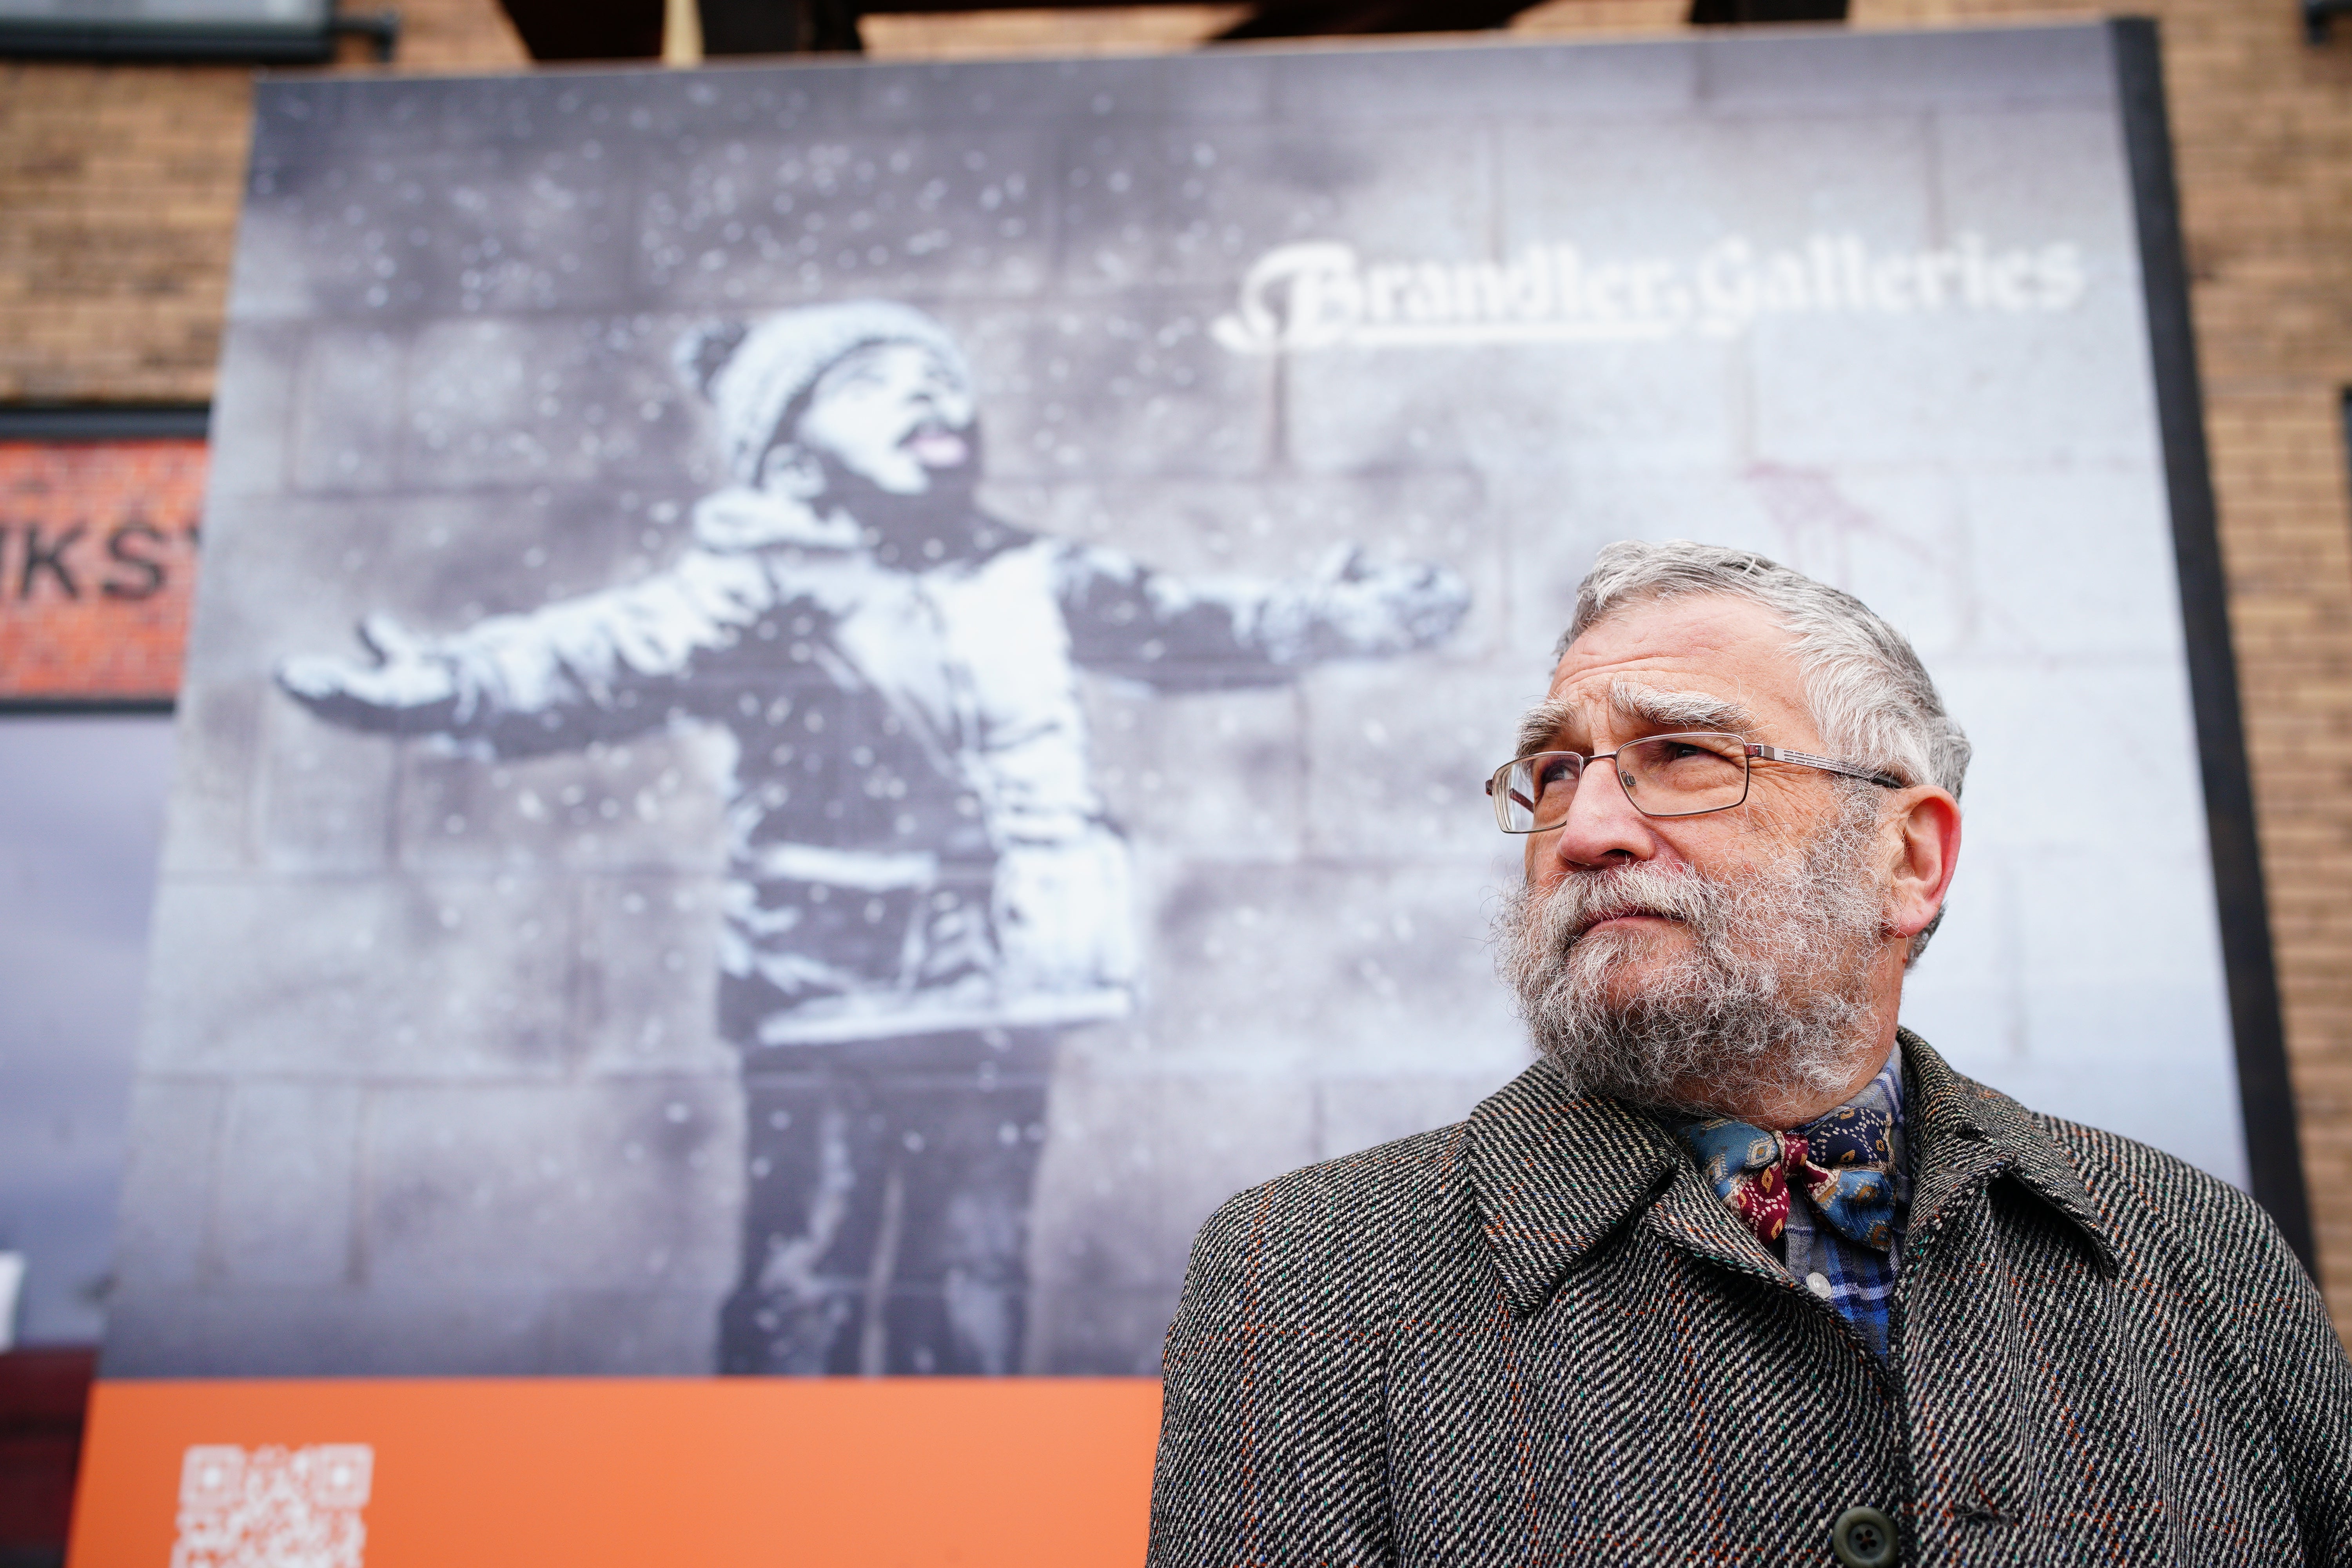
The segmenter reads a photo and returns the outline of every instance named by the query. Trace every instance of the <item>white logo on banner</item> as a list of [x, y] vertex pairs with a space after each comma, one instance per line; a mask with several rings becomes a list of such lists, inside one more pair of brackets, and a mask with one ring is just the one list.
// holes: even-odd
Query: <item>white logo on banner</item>
[[373, 1457], [369, 1445], [338, 1444], [299, 1447], [265, 1447], [249, 1450], [228, 1445], [193, 1445], [184, 1455], [175, 1542], [170, 1568], [361, 1568], [366, 1532], [360, 1515], [370, 1496]]
[[1654, 340], [1686, 335], [1730, 336], [1769, 316], [1804, 314], [1895, 317], [1950, 313], [2023, 314], [2068, 310], [2089, 286], [2079, 246], [2069, 241], [1996, 249], [1972, 233], [1948, 247], [1921, 250], [1875, 249], [1853, 235], [1815, 236], [1798, 247], [1766, 250], [1738, 236], [1723, 238], [1694, 259], [1588, 260], [1573, 244], [1529, 245], [1507, 263], [1366, 262], [1346, 243], [1319, 241], [1285, 245], [1264, 255], [1244, 278], [1235, 310], [1212, 324], [1216, 342], [1234, 353], [1255, 353], [1340, 347], [1389, 347]]

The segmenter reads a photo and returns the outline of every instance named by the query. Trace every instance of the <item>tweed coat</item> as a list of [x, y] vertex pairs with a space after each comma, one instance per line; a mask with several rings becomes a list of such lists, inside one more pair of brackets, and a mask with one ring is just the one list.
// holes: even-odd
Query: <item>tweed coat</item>
[[2146, 1145], [2035, 1113], [1957, 1073], [1906, 1031], [1906, 1122], [1914, 1181], [1887, 1363], [1876, 1361], [1847, 1322], [1800, 1287], [1706, 1184], [1678, 1141], [1654, 1119], [1609, 1099], [1576, 1098], [1539, 1062], [1455, 1125], [1296, 1172], [1228, 1201], [1202, 1230], [1164, 1352], [1165, 1412], [1154, 1481], [1150, 1561], [1157, 1568], [1523, 1563], [1831, 1565], [1832, 1521], [1859, 1503], [1892, 1517], [1905, 1563], [2352, 1564], [2352, 1372], [2315, 1288], [2263, 1211], [2237, 1190]]

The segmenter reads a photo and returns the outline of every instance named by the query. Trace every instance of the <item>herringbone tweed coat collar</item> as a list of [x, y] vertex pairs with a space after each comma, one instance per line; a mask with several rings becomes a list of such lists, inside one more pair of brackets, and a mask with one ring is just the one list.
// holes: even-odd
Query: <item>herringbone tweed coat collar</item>
[[[1537, 1313], [1569, 1270], [1623, 1224], [1642, 1223], [1670, 1242], [1728, 1268], [1775, 1282], [1789, 1282], [1780, 1264], [1706, 1185], [1670, 1129], [1654, 1114], [1609, 1098], [1576, 1095], [1548, 1063], [1538, 1062], [1479, 1106], [1465, 1124], [1465, 1170], [1507, 1299], [1521, 1317]], [[1918, 1036], [1901, 1030], [1906, 1084], [1906, 1131], [1915, 1184], [1906, 1245], [1927, 1246], [1951, 1204], [2000, 1173], [2011, 1174], [2075, 1226], [2107, 1274], [2118, 1264], [2110, 1226], [2063, 1150], [2011, 1098], [1959, 1077]]]

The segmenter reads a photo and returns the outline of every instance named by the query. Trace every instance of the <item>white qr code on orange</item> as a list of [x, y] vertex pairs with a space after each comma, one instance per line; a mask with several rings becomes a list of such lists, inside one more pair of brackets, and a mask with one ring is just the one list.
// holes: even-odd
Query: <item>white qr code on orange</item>
[[366, 1444], [327, 1444], [297, 1447], [199, 1445], [187, 1448], [183, 1462], [175, 1542], [170, 1568], [362, 1568], [366, 1532], [362, 1515], [373, 1485], [373, 1453]]

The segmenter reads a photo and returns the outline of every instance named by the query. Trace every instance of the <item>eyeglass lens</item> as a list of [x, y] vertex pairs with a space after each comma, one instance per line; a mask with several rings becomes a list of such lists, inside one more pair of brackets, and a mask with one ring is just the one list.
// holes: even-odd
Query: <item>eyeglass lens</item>
[[[1693, 815], [1736, 806], [1746, 797], [1748, 762], [1742, 742], [1735, 737], [1679, 735], [1649, 738], [1624, 745], [1602, 766], [1614, 765], [1627, 797], [1639, 811], [1656, 816]], [[1585, 770], [1585, 758], [1571, 752], [1548, 752], [1517, 760], [1499, 772], [1494, 792], [1498, 819], [1507, 832], [1522, 833], [1549, 830], [1565, 822]]]

